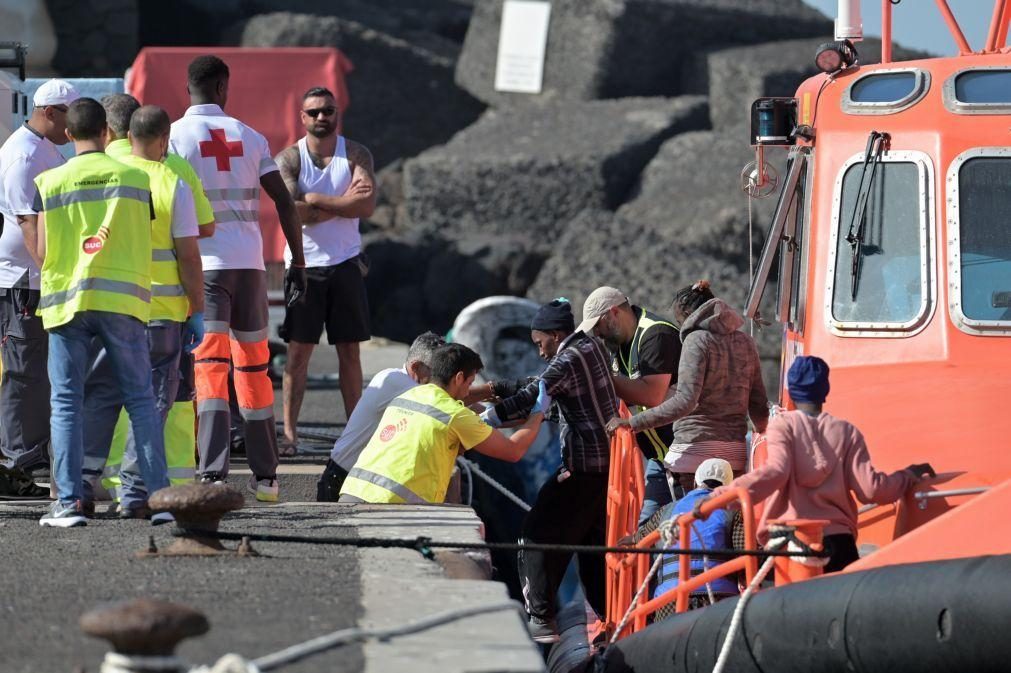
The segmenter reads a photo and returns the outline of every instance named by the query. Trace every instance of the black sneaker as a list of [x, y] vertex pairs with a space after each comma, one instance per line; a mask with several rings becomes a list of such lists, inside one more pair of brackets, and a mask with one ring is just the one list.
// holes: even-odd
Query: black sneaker
[[558, 642], [559, 638], [557, 631], [557, 625], [554, 619], [544, 619], [530, 615], [528, 626], [529, 633], [534, 642], [542, 644], [549, 644]]
[[152, 511], [146, 505], [138, 505], [133, 507], [121, 507], [118, 514], [118, 518], [123, 519], [149, 519], [152, 515]]
[[46, 514], [40, 519], [39, 524], [44, 527], [56, 527], [65, 528], [81, 526], [85, 526], [87, 522], [81, 510], [80, 501], [75, 501], [70, 505], [63, 505], [59, 500], [55, 500], [50, 506]]
[[221, 474], [217, 472], [205, 472], [200, 475], [199, 483], [204, 484], [222, 484], [225, 480]]
[[27, 473], [20, 469], [9, 469], [0, 465], [0, 500], [35, 500], [48, 499], [50, 494], [48, 489], [38, 486]]

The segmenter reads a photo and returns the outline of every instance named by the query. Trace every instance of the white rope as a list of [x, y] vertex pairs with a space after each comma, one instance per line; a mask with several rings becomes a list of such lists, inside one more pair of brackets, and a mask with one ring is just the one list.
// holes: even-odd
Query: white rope
[[609, 645], [614, 645], [626, 626], [642, 595], [648, 587], [663, 560], [663, 552], [671, 548], [674, 542], [673, 533], [673, 528], [676, 523], [676, 518], [664, 520], [658, 527], [662, 547], [658, 550], [657, 557], [654, 561], [644, 580], [633, 597], [628, 608], [624, 614], [611, 638]]
[[[702, 550], [706, 552], [706, 546], [703, 537], [699, 534], [694, 521], [690, 524], [692, 531], [696, 537]], [[710, 583], [707, 581], [705, 585], [710, 605], [716, 604], [715, 596]], [[707, 554], [702, 554], [703, 566], [703, 573], [709, 570], [709, 560]]]
[[529, 505], [506, 487], [482, 470], [478, 464], [466, 458], [459, 456], [456, 461], [464, 466], [473, 474], [475, 474], [512, 502], [522, 509], [525, 513], [531, 511], [531, 506]]
[[[773, 566], [776, 557], [768, 557], [761, 567], [740, 598], [737, 604], [717, 661], [711, 673], [722, 673], [728, 659], [732, 643], [742, 621], [745, 608], [753, 593], [765, 578]], [[767, 550], [772, 551], [777, 549], [787, 542], [786, 538], [782, 538], [773, 542], [768, 546]]]
[[173, 655], [167, 656], [153, 656], [129, 655], [113, 652], [107, 652], [103, 661], [100, 666], [99, 673], [131, 673], [138, 670], [151, 671], [168, 671], [175, 672], [186, 668], [184, 662], [178, 657]]

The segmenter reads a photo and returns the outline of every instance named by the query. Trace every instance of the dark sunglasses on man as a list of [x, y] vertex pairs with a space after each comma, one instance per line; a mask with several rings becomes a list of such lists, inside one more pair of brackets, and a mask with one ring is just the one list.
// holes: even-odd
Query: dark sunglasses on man
[[305, 109], [303, 112], [313, 118], [317, 118], [321, 114], [327, 117], [333, 116], [336, 112], [337, 108], [333, 106], [327, 106], [321, 108]]

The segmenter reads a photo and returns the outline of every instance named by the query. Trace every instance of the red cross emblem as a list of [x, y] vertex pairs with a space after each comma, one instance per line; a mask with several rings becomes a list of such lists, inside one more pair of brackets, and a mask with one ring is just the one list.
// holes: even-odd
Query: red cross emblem
[[227, 141], [224, 129], [210, 129], [210, 140], [198, 142], [201, 157], [215, 157], [217, 170], [222, 172], [230, 171], [230, 157], [243, 157], [243, 146], [241, 140], [233, 141]]

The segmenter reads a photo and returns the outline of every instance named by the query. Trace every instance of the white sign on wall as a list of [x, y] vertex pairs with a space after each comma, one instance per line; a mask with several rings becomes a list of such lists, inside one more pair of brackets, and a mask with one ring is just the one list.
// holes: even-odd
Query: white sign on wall
[[505, 0], [503, 6], [495, 78], [495, 89], [499, 91], [537, 94], [541, 92], [551, 2], [536, 0]]

